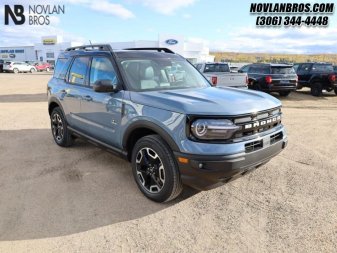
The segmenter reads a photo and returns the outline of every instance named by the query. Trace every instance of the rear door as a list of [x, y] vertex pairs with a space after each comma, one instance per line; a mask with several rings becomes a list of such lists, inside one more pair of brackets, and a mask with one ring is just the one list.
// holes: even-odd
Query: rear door
[[88, 80], [87, 76], [89, 68], [90, 56], [80, 56], [74, 58], [70, 67], [66, 80], [66, 85], [64, 89], [60, 90], [61, 94], [62, 92], [64, 109], [66, 113], [66, 118], [69, 124], [73, 127], [77, 129], [82, 129], [82, 121], [79, 115], [80, 113], [80, 104], [82, 97], [83, 92], [88, 85]]
[[311, 76], [311, 72], [312, 64], [310, 63], [302, 63], [304, 64], [300, 64], [297, 70], [298, 80], [298, 82], [299, 84], [304, 86], [309, 83]]
[[89, 86], [82, 90], [81, 111], [80, 116], [82, 123], [83, 131], [90, 136], [98, 140], [115, 147], [119, 146], [121, 141], [120, 134], [120, 127], [121, 123], [124, 91], [122, 90], [114, 93], [108, 92], [94, 92], [93, 87], [94, 83], [99, 80], [110, 80], [112, 84], [118, 84], [118, 79], [116, 73], [116, 67], [109, 57], [101, 55], [103, 56], [93, 56], [91, 60], [91, 64], [89, 76]]
[[318, 63], [314, 63], [316, 64], [313, 64], [311, 72], [316, 75], [320, 75], [322, 82], [323, 80], [322, 84], [325, 86], [330, 86], [331, 82], [329, 79], [330, 75], [333, 74], [334, 74], [334, 70], [332, 64]]

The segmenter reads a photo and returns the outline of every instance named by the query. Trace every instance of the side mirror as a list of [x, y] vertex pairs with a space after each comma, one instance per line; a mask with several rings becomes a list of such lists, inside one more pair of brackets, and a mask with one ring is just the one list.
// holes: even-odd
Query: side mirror
[[117, 84], [113, 84], [111, 80], [98, 80], [94, 83], [93, 88], [95, 92], [116, 92], [117, 90]]

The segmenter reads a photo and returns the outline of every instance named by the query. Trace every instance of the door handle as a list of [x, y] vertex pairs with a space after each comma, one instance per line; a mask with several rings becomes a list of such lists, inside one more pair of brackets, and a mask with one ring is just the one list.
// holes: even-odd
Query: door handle
[[88, 96], [83, 96], [82, 98], [87, 101], [92, 101], [93, 99], [91, 96], [87, 95]]

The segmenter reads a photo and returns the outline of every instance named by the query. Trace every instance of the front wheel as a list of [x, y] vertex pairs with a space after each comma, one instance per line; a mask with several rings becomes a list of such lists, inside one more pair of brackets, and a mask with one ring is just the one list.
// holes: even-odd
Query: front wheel
[[51, 128], [53, 137], [56, 144], [63, 147], [67, 147], [72, 145], [74, 141], [74, 139], [69, 130], [68, 131], [68, 126], [66, 121], [60, 108], [56, 106], [53, 110], [50, 117], [51, 121]]
[[15, 74], [19, 73], [19, 71], [16, 67], [15, 69], [14, 67], [13, 72]]
[[30, 70], [31, 73], [34, 73], [35, 71], [34, 67], [33, 69], [32, 67]]
[[139, 188], [146, 197], [157, 202], [165, 202], [175, 199], [182, 191], [182, 185], [177, 164], [171, 149], [159, 135], [149, 135], [138, 140], [133, 149], [132, 156], [132, 169], [135, 180]]

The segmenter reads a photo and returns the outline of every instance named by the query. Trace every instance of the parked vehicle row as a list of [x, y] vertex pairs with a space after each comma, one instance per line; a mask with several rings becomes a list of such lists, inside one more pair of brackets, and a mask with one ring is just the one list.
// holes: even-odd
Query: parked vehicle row
[[33, 66], [29, 64], [24, 62], [6, 61], [5, 61], [3, 65], [3, 72], [11, 72], [16, 74], [22, 72], [30, 72], [32, 73], [37, 71], [37, 69]]
[[15, 73], [26, 72], [30, 72], [32, 73], [38, 71], [40, 72], [45, 71], [50, 72], [53, 68], [53, 66], [49, 63], [45, 62], [29, 61], [24, 62], [16, 61], [10, 61], [0, 60], [0, 72], [8, 72]]
[[118, 155], [131, 162], [134, 179], [140, 190], [145, 196], [154, 201], [161, 202], [172, 200], [181, 193], [183, 183], [201, 190], [212, 188], [243, 175], [266, 163], [284, 149], [287, 144], [287, 135], [282, 122], [281, 104], [279, 100], [265, 93], [241, 89], [212, 87], [205, 77], [181, 56], [164, 48], [114, 50], [108, 45], [87, 45], [68, 49], [59, 55], [53, 77], [48, 84], [48, 106], [52, 135], [56, 144], [63, 147], [71, 146], [76, 137], [82, 137]]

